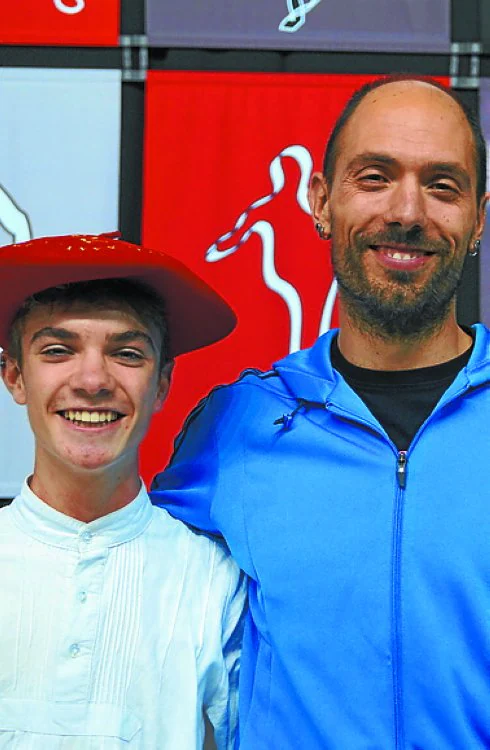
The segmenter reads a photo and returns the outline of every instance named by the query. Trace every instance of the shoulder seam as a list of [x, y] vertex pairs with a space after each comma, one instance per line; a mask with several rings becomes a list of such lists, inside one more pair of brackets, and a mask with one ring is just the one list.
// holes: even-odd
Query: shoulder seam
[[229, 383], [220, 384], [211, 389], [211, 391], [199, 401], [195, 407], [190, 411], [186, 418], [180, 431], [174, 441], [172, 456], [168, 464], [168, 468], [172, 465], [173, 459], [181, 444], [190, 426], [195, 419], [201, 412], [212, 395], [222, 389], [227, 388], [239, 383], [249, 375], [254, 375], [262, 380], [274, 377], [278, 377], [278, 373], [273, 370], [264, 372], [256, 368], [248, 368], [242, 372], [236, 380]]

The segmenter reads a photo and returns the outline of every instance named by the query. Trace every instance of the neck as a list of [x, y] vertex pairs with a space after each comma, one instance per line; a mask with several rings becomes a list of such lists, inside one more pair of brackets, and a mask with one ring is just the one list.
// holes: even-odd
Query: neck
[[363, 329], [341, 306], [339, 311], [340, 329], [338, 343], [340, 351], [349, 362], [360, 367], [376, 370], [406, 370], [433, 366], [450, 360], [464, 353], [471, 345], [471, 337], [457, 325], [454, 309], [449, 317], [436, 329], [411, 339], [389, 339], [370, 331]]
[[122, 508], [133, 500], [140, 490], [141, 484], [137, 465], [128, 470], [115, 467], [109, 470], [87, 471], [52, 465], [44, 461], [37, 455], [34, 472], [29, 482], [31, 490], [42, 500], [59, 512], [87, 523]]

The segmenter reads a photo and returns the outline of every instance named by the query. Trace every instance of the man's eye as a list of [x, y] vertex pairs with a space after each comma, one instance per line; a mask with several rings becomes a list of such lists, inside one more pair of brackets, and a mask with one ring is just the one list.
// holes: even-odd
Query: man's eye
[[437, 190], [443, 191], [447, 191], [456, 192], [456, 188], [452, 184], [442, 181], [437, 181], [432, 184], [432, 187]]
[[386, 177], [378, 172], [366, 172], [360, 176], [361, 181], [365, 182], [378, 184], [382, 184], [386, 182]]
[[136, 350], [130, 349], [122, 349], [115, 352], [115, 356], [128, 362], [132, 362], [136, 363], [144, 360], [145, 358], [143, 353]]

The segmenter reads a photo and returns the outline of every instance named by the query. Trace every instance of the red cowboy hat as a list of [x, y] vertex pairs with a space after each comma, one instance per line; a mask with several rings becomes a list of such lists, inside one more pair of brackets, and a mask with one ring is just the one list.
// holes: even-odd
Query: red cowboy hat
[[231, 332], [236, 324], [236, 316], [227, 303], [202, 280], [181, 263], [160, 251], [153, 250], [117, 239], [118, 233], [95, 235], [73, 235], [37, 238], [26, 242], [0, 247], [0, 346], [6, 346], [9, 328], [15, 314], [26, 298], [45, 289], [66, 283], [111, 278], [131, 278], [145, 283], [154, 289], [165, 301], [168, 322], [171, 357], [214, 343]]

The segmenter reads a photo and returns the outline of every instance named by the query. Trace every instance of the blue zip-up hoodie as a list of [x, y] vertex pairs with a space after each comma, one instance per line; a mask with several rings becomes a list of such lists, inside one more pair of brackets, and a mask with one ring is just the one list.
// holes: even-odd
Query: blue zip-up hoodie
[[310, 349], [285, 357], [268, 373], [248, 372], [232, 385], [215, 389], [188, 418], [169, 468], [155, 479], [152, 498], [178, 517], [202, 529], [223, 534], [236, 560], [250, 577], [250, 612], [242, 660], [241, 695], [241, 750], [471, 750], [490, 748], [490, 332], [478, 324], [473, 354], [415, 437], [406, 455], [399, 452], [365, 405], [330, 364], [331, 331]]

